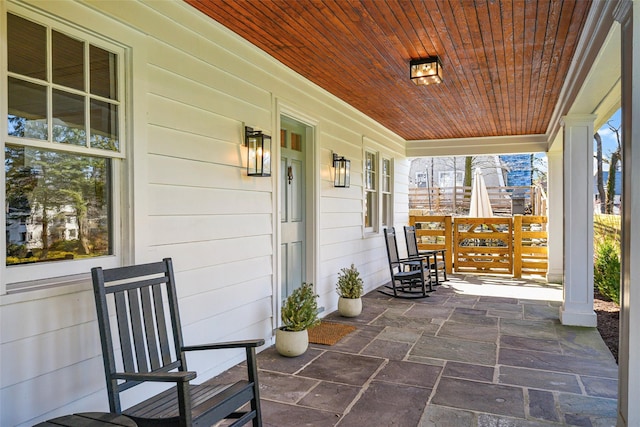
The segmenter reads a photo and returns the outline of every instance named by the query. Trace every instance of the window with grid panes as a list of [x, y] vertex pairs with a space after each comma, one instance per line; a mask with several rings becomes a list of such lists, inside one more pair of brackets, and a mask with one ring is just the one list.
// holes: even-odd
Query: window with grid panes
[[4, 145], [6, 263], [4, 268], [5, 282], [10, 283], [88, 272], [92, 265], [117, 266], [119, 215], [112, 214], [119, 204], [119, 192], [113, 192], [120, 171], [119, 160], [123, 158], [123, 50], [102, 40], [63, 25], [44, 16], [9, 12], [6, 17], [7, 73], [6, 123]]

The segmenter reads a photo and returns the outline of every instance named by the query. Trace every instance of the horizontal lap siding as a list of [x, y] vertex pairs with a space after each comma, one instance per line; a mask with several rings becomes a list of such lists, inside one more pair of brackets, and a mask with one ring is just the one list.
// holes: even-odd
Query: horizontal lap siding
[[[274, 322], [274, 238], [276, 217], [272, 191], [275, 178], [246, 177], [246, 148], [242, 145], [244, 125], [257, 127], [274, 136], [278, 104], [311, 118], [316, 124], [316, 163], [319, 194], [317, 204], [318, 255], [317, 286], [321, 305], [332, 311], [338, 301], [334, 289], [338, 270], [354, 261], [369, 291], [389, 279], [382, 236], [362, 237], [362, 152], [364, 135], [379, 143], [386, 156], [405, 162], [403, 141], [357, 111], [350, 108], [180, 2], [139, 2], [37, 3], [39, 7], [79, 25], [90, 22], [92, 30], [132, 48], [133, 132], [130, 142], [134, 195], [132, 203], [136, 262], [154, 261], [166, 256], [173, 257], [186, 343], [262, 337], [270, 341]], [[0, 425], [30, 426], [42, 420], [67, 413], [107, 409], [107, 404], [93, 300], [88, 282], [71, 292], [47, 291], [42, 299], [32, 298], [15, 304], [4, 302], [0, 308], [2, 369]], [[212, 376], [241, 359], [237, 351], [217, 353], [206, 352], [189, 356], [190, 369], [203, 369], [200, 380]], [[333, 188], [332, 151], [351, 159], [351, 188]], [[399, 202], [406, 199], [406, 184], [396, 178], [395, 208], [407, 212]]]

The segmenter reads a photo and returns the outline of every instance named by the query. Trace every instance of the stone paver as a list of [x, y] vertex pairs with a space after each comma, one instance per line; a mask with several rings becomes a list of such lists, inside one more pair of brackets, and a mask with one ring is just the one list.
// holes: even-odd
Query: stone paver
[[340, 427], [351, 426], [383, 426], [414, 427], [419, 423], [432, 389], [373, 381], [351, 410], [339, 423]]
[[496, 360], [496, 354], [497, 348], [495, 343], [480, 342], [456, 338], [440, 337], [425, 337], [423, 336], [416, 344], [409, 354], [416, 356], [435, 358], [470, 363], [476, 363], [484, 365], [494, 365]]
[[539, 390], [529, 390], [529, 412], [531, 417], [554, 422], [559, 422], [559, 417], [556, 408], [554, 396], [552, 392]]
[[495, 370], [493, 366], [485, 366], [448, 361], [442, 376], [446, 376], [471, 380], [488, 382], [492, 382], [493, 380]]
[[336, 352], [326, 352], [321, 355], [312, 363], [305, 367], [299, 374], [300, 376], [353, 385], [363, 386], [381, 366], [385, 362], [384, 359]]
[[533, 388], [574, 393], [581, 394], [581, 389], [580, 384], [576, 375], [554, 372], [529, 369], [509, 367], [510, 366], [501, 366], [499, 369], [500, 372], [498, 380], [502, 384], [518, 385]]
[[515, 387], [483, 383], [446, 377], [441, 379], [431, 401], [435, 404], [450, 406], [462, 409], [521, 418], [525, 417], [524, 402], [524, 395], [521, 388]]

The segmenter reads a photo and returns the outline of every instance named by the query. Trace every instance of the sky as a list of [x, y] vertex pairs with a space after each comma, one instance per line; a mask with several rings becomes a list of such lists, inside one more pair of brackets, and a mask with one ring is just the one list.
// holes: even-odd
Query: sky
[[[615, 133], [609, 129], [609, 126], [606, 122], [597, 132], [599, 133], [602, 139], [603, 153], [603, 157], [610, 157], [610, 155], [617, 147], [617, 142]], [[614, 128], [620, 128], [621, 118], [621, 111], [620, 109], [608, 120]], [[594, 153], [596, 148], [594, 140]]]

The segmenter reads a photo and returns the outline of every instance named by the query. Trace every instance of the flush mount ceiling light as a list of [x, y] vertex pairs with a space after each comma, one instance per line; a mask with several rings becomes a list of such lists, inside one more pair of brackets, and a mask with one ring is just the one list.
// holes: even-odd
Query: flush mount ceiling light
[[411, 60], [410, 63], [410, 79], [417, 85], [423, 85], [438, 84], [442, 82], [442, 65], [438, 56], [432, 56], [425, 59]]

